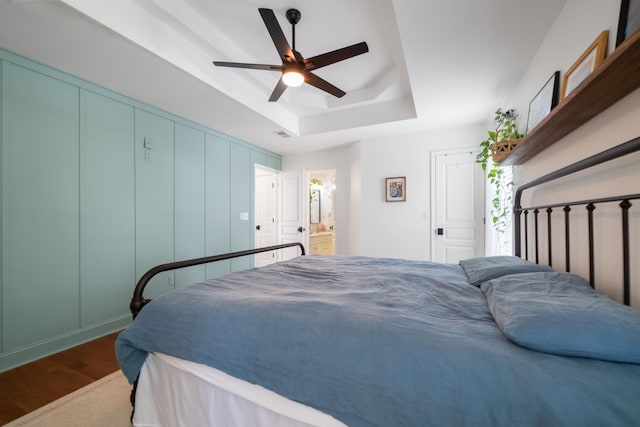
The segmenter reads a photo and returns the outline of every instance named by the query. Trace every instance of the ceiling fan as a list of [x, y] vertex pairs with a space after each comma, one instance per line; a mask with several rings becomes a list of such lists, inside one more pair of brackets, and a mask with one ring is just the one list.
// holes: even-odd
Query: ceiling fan
[[282, 75], [270, 97], [269, 102], [276, 102], [288, 86], [301, 86], [304, 82], [339, 98], [347, 93], [311, 72], [317, 69], [368, 52], [366, 41], [309, 58], [304, 58], [295, 48], [295, 25], [301, 20], [301, 13], [296, 9], [289, 9], [286, 13], [287, 19], [292, 26], [292, 48], [288, 43], [272, 9], [260, 8], [259, 12], [273, 41], [282, 61], [282, 65], [253, 64], [229, 62], [213, 61], [214, 65], [219, 66], [272, 71], [280, 71]]

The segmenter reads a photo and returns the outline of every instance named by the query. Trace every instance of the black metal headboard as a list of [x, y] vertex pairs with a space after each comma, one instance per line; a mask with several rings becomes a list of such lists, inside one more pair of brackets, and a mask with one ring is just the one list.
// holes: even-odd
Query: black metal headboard
[[630, 305], [630, 286], [629, 211], [632, 206], [631, 201], [640, 199], [640, 194], [633, 194], [619, 195], [594, 199], [582, 200], [525, 207], [521, 206], [522, 193], [527, 190], [624, 156], [640, 150], [640, 137], [629, 141], [543, 176], [519, 187], [516, 191], [514, 199], [514, 239], [515, 255], [529, 260], [529, 215], [533, 212], [533, 244], [535, 255], [534, 262], [539, 263], [539, 244], [540, 232], [538, 222], [539, 214], [544, 211], [547, 216], [547, 224], [546, 237], [549, 264], [552, 262], [552, 225], [551, 216], [555, 209], [562, 209], [564, 216], [565, 250], [565, 270], [570, 272], [571, 266], [570, 223], [570, 214], [574, 206], [585, 206], [588, 213], [588, 228], [589, 280], [593, 287], [595, 282], [594, 261], [594, 244], [593, 213], [597, 204], [618, 202], [621, 211], [623, 298], [624, 304]]

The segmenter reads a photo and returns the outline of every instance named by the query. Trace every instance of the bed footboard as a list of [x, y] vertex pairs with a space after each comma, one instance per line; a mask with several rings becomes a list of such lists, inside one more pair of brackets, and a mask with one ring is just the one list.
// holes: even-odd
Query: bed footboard
[[301, 251], [301, 255], [306, 255], [303, 244], [299, 242], [292, 243], [288, 243], [234, 252], [192, 259], [173, 262], [159, 265], [152, 268], [145, 273], [136, 284], [130, 306], [130, 310], [134, 319], [143, 307], [152, 300], [144, 298], [143, 293], [144, 289], [149, 281], [156, 275], [162, 272], [172, 270], [229, 259], [256, 254], [285, 248], [298, 246]]

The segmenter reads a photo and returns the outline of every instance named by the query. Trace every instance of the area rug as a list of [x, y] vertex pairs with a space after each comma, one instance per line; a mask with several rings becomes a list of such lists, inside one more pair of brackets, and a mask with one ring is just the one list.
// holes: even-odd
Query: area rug
[[131, 406], [129, 399], [131, 387], [120, 370], [80, 389], [3, 426], [6, 427], [106, 427], [130, 427]]

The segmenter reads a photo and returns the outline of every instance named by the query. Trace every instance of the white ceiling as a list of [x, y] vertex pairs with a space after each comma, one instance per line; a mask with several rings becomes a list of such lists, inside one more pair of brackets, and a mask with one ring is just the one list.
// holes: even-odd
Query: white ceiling
[[[312, 151], [364, 139], [488, 122], [514, 89], [566, 0], [326, 0], [320, 1], [284, 0], [0, 0], [0, 46], [181, 116], [281, 154]], [[287, 89], [277, 103], [266, 102], [280, 75], [276, 72], [213, 67], [212, 60], [280, 65], [278, 54], [259, 14], [258, 7], [272, 8], [291, 44], [291, 28], [284, 15], [288, 8], [298, 8], [303, 16], [296, 28], [296, 48], [306, 58], [366, 40], [370, 52], [320, 69], [315, 73], [347, 92], [340, 100], [309, 85]], [[278, 132], [285, 131], [292, 137], [282, 138]]]

